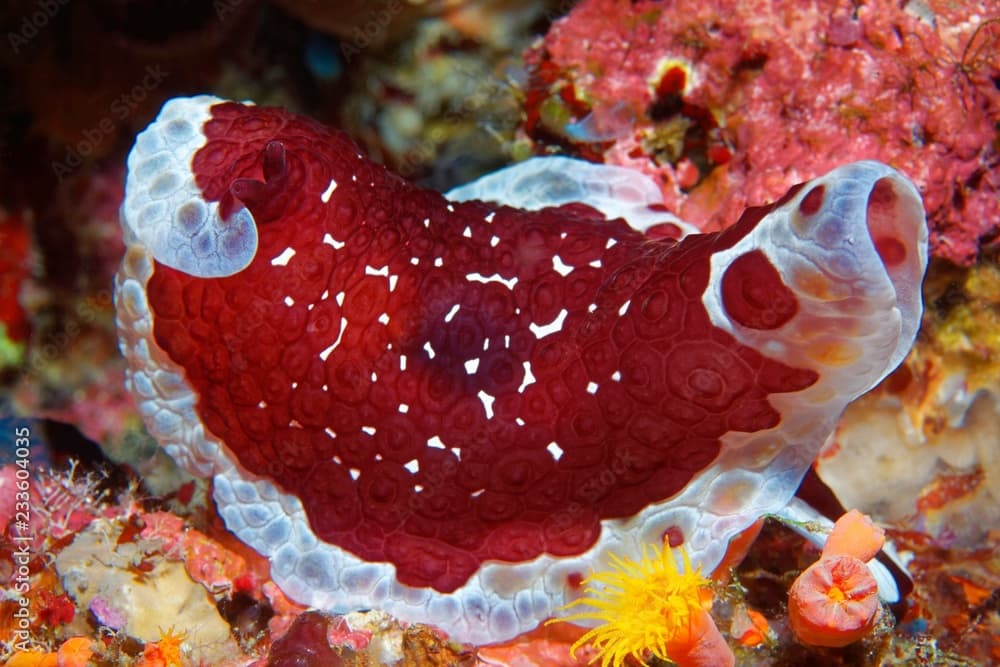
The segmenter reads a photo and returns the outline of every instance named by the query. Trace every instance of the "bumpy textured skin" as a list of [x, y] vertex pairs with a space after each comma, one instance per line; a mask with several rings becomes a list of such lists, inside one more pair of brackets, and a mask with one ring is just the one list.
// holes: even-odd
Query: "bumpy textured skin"
[[[664, 214], [670, 233], [655, 235], [657, 207], [645, 201], [647, 235], [597, 210], [608, 191], [598, 187], [593, 200], [530, 212], [476, 200], [459, 203], [413, 186], [365, 159], [346, 136], [290, 114], [203, 97], [172, 100], [139, 139], [130, 164], [122, 221], [129, 244], [115, 290], [122, 349], [129, 362], [129, 383], [151, 432], [181, 465], [199, 475], [214, 476], [216, 500], [229, 528], [272, 560], [274, 578], [294, 599], [330, 610], [379, 607], [405, 620], [433, 623], [466, 642], [499, 641], [531, 629], [578, 593], [579, 580], [614, 552], [637, 556], [643, 543], [682, 536], [693, 558], [711, 569], [734, 533], [786, 503], [847, 402], [877, 383], [906, 354], [920, 317], [919, 287], [926, 260], [926, 230], [919, 196], [908, 181], [885, 164], [855, 162], [793, 191], [770, 207], [749, 210], [734, 226], [718, 234], [668, 238], [685, 228]], [[227, 220], [253, 216], [258, 241], [253, 259], [241, 269], [246, 244], [220, 244], [200, 274], [196, 231], [178, 224], [177, 198], [150, 184], [149, 161], [197, 188], [224, 235]], [[492, 196], [545, 164], [535, 163], [460, 189], [455, 197]], [[562, 159], [552, 183], [593, 183], [595, 166]], [[172, 142], [177, 117], [197, 118], [202, 139]], [[147, 208], [170, 202], [156, 225]], [[515, 198], [545, 203], [545, 194]]]
[[178, 164], [187, 163], [206, 142], [200, 126], [209, 118], [208, 106], [192, 101], [166, 106], [158, 118], [160, 132], [140, 134], [128, 158], [128, 169], [134, 178], [122, 204], [121, 216], [130, 221], [126, 229], [162, 263], [190, 274], [205, 277], [229, 276], [246, 267], [255, 256], [257, 249], [257, 231], [253, 219], [245, 207], [239, 206], [222, 221], [218, 202], [205, 201], [191, 171], [178, 168]]

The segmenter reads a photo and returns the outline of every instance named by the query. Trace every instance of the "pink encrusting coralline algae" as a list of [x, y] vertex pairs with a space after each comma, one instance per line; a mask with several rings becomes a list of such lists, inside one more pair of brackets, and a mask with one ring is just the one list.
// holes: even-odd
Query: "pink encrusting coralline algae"
[[535, 158], [442, 195], [412, 185], [362, 156], [348, 136], [287, 112], [202, 96], [170, 100], [130, 151], [122, 222], [128, 248], [115, 285], [120, 341], [129, 365], [128, 382], [150, 431], [183, 468], [214, 479], [215, 500], [230, 530], [271, 560], [273, 580], [294, 600], [330, 611], [379, 608], [404, 620], [436, 624], [459, 641], [498, 642], [532, 629], [581, 594], [580, 581], [615, 555], [635, 559], [669, 533], [706, 572], [720, 562], [729, 537], [786, 504], [847, 403], [876, 384], [906, 356], [919, 322], [927, 235], [920, 195], [902, 174], [874, 160], [851, 163], [796, 188], [769, 206], [750, 209], [723, 233], [685, 235], [692, 227], [664, 211], [658, 186], [640, 172], [564, 158]]
[[748, 204], [776, 199], [789, 187], [851, 160], [876, 159], [896, 167], [912, 178], [923, 196], [930, 228], [931, 255], [967, 265], [977, 260], [981, 245], [996, 248], [1000, 215], [1000, 157], [996, 125], [1000, 112], [1000, 21], [994, 1], [953, 3], [936, 0], [850, 2], [846, 0], [736, 3], [713, 0], [682, 0], [666, 3], [649, 0], [584, 0], [554, 24], [544, 39], [527, 54], [529, 72], [525, 132], [541, 146], [557, 144], [592, 159], [637, 169], [658, 179], [668, 208], [706, 231], [718, 229], [734, 221]]

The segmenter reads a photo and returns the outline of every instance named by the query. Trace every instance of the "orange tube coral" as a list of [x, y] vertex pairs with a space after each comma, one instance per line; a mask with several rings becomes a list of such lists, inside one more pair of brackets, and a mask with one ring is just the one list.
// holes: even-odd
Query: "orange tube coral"
[[808, 568], [796, 580], [789, 591], [789, 618], [795, 634], [803, 643], [817, 646], [840, 647], [857, 641], [871, 631], [877, 619], [879, 608], [877, 583], [864, 562], [851, 556], [840, 555], [823, 558]]
[[87, 667], [93, 654], [91, 647], [91, 639], [87, 637], [80, 636], [67, 639], [60, 647], [57, 654], [57, 663], [58, 667]]
[[57, 667], [57, 657], [55, 653], [44, 652], [40, 651], [22, 651], [12, 655], [6, 663], [7, 667]]
[[884, 544], [885, 538], [885, 532], [882, 528], [875, 526], [870, 517], [854, 509], [846, 513], [837, 520], [831, 533], [826, 542], [822, 552], [823, 558], [835, 555], [846, 555], [855, 557], [863, 561], [867, 561], [875, 557]]
[[710, 614], [705, 610], [691, 614], [687, 633], [667, 643], [667, 656], [680, 667], [733, 667], [735, 663], [735, 656], [718, 629]]

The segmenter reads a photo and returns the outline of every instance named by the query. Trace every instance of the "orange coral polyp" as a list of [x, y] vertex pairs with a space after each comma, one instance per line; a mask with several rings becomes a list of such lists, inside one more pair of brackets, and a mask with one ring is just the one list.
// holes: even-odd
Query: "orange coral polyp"
[[58, 667], [87, 667], [93, 654], [91, 647], [92, 641], [87, 637], [80, 636], [67, 639], [60, 647], [57, 654], [57, 661]]
[[666, 644], [667, 654], [670, 660], [680, 667], [734, 667], [736, 658], [707, 610], [701, 610], [691, 614], [686, 632]]
[[855, 509], [846, 513], [837, 520], [832, 531], [825, 544], [822, 553], [823, 558], [834, 555], [846, 555], [855, 557], [863, 561], [867, 561], [875, 557], [885, 542], [885, 531], [874, 524], [869, 516], [865, 515]]
[[13, 654], [5, 664], [9, 667], [57, 667], [58, 663], [58, 658], [56, 653], [31, 650], [33, 651], [23, 651]]
[[851, 556], [840, 555], [823, 558], [809, 567], [796, 580], [789, 591], [789, 620], [798, 639], [805, 644], [828, 647], [841, 647], [859, 640], [871, 631], [878, 618], [879, 606], [877, 583], [864, 562]]

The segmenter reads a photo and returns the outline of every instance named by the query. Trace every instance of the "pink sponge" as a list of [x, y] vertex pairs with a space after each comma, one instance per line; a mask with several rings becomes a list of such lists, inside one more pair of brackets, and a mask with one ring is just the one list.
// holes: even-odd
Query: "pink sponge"
[[[995, 131], [1000, 108], [996, 52], [1000, 26], [994, 0], [899, 2], [895, 0], [792, 2], [773, 0], [734, 3], [730, 0], [581, 0], [526, 53], [528, 67], [524, 130], [539, 151], [554, 144], [608, 163], [634, 168], [656, 177], [671, 210], [705, 230], [720, 229], [733, 222], [746, 206], [779, 197], [792, 184], [824, 173], [847, 160], [876, 159], [901, 169], [917, 184], [928, 213], [931, 255], [969, 266], [998, 243], [1000, 212], [1000, 154]], [[618, 132], [581, 136], [577, 129], [591, 121], [622, 116], [629, 120]]]

